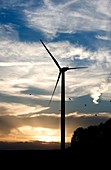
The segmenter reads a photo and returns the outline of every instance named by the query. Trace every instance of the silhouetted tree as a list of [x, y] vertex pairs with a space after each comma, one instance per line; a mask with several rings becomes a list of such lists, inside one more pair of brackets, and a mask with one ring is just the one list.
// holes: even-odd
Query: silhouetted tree
[[96, 126], [96, 125], [94, 126], [90, 126], [86, 128], [84, 128], [80, 127], [75, 130], [71, 139], [71, 148], [74, 149], [79, 148], [83, 147], [81, 148], [86, 148], [91, 147], [89, 148], [100, 147], [98, 148], [103, 147], [101, 148], [106, 147], [111, 147], [111, 118], [104, 123], [100, 123], [100, 124]]

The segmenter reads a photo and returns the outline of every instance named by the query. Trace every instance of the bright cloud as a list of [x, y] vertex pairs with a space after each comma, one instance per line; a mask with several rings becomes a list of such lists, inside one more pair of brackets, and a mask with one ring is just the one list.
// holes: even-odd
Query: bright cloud
[[103, 36], [99, 35], [95, 37], [98, 39], [105, 40], [109, 40], [110, 41], [111, 40], [111, 36]]
[[22, 126], [24, 127], [19, 127], [18, 129], [24, 136], [28, 136], [29, 138], [29, 139], [42, 141], [49, 142], [55, 142], [53, 141], [57, 142], [60, 141], [60, 137], [59, 133], [60, 133], [58, 129], [54, 129], [46, 128], [39, 127], [35, 128], [30, 126]]
[[34, 114], [36, 113], [37, 115], [37, 113], [45, 110], [49, 108], [47, 106], [46, 108], [39, 105], [35, 106], [36, 107], [31, 106], [23, 105], [25, 104], [13, 103], [6, 103], [2, 102], [1, 104], [0, 102], [0, 109], [1, 107], [0, 111], [1, 109], [0, 115], [8, 115], [13, 116], [11, 115], [17, 116], [21, 116], [25, 115], [23, 116], [27, 115], [29, 116]]
[[[54, 63], [47, 52], [40, 43], [23, 43], [16, 41], [1, 41], [0, 46], [1, 53], [0, 56], [0, 61], [1, 88], [1, 92], [6, 94], [22, 96], [26, 97], [25, 91], [29, 91], [31, 93], [30, 87], [35, 88], [35, 96], [33, 91], [33, 97], [39, 98], [40, 97], [45, 99], [49, 99], [51, 97], [48, 95], [43, 95], [37, 92], [36, 88], [42, 89], [46, 89], [51, 93], [53, 89], [59, 72]], [[94, 88], [99, 88], [104, 80], [104, 84], [107, 84], [106, 80], [107, 80], [110, 74], [111, 58], [111, 53], [107, 48], [102, 49], [98, 49], [98, 51], [93, 51], [87, 50], [81, 46], [77, 46], [73, 45], [67, 41], [62, 43], [60, 42], [56, 43], [52, 43], [46, 44], [52, 53], [56, 58], [61, 66], [84, 66], [84, 65], [89, 67], [88, 69], [76, 70], [67, 72], [67, 85], [66, 89], [69, 96], [78, 96], [82, 95], [91, 94], [92, 96], [96, 96], [97, 90]], [[55, 95], [55, 100], [60, 92], [57, 88]]]
[[73, 0], [69, 2], [65, 1], [63, 2], [65, 3], [55, 3], [50, 0], [46, 1], [47, 0], [44, 0], [44, 5], [36, 9], [25, 9], [24, 12], [26, 16], [29, 27], [33, 28], [34, 29], [39, 29], [44, 32], [46, 36], [51, 38], [55, 37], [57, 33], [74, 33], [77, 31], [96, 31], [100, 30], [105, 31], [110, 31], [111, 20], [110, 19], [110, 15], [111, 7], [110, 9], [111, 4], [110, 0], [105, 0], [107, 1], [102, 0], [96, 1], [97, 0], [92, 1], [84, 0]]
[[111, 82], [102, 82], [99, 87], [95, 87], [91, 89], [91, 94], [92, 92], [91, 97], [93, 98], [93, 102], [96, 104], [100, 103], [98, 101], [102, 94], [106, 92], [106, 90], [107, 92], [110, 86], [111, 88], [111, 83], [110, 85]]

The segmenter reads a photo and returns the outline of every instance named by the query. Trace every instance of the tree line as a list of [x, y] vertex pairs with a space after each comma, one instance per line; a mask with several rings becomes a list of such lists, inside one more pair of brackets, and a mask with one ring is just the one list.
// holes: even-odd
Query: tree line
[[109, 119], [104, 123], [100, 123], [99, 125], [93, 125], [93, 126], [91, 125], [86, 128], [80, 127], [75, 130], [72, 136], [71, 140], [71, 144], [70, 148], [73, 150], [84, 148], [88, 149], [89, 147], [90, 149], [97, 148], [103, 148], [101, 149], [107, 148], [111, 148], [111, 118]]

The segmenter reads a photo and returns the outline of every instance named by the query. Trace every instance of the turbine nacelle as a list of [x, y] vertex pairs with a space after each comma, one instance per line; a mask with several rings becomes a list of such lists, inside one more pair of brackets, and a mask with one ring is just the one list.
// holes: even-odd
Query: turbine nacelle
[[69, 67], [64, 67], [60, 69], [60, 72], [65, 72], [70, 69], [69, 68]]

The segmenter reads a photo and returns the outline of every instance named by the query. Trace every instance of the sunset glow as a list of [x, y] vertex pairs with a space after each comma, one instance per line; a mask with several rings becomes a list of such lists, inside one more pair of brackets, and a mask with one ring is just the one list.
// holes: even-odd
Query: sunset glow
[[21, 133], [25, 136], [27, 136], [27, 140], [29, 137], [29, 141], [30, 139], [35, 140], [49, 142], [60, 142], [59, 130], [55, 129], [46, 128], [38, 127], [36, 128], [28, 126], [25, 126], [18, 128]]
[[[104, 122], [111, 117], [111, 0], [69, 0], [71, 1], [63, 0], [28, 0], [1, 0], [0, 7], [1, 14], [0, 15], [0, 141], [32, 141], [59, 142], [61, 141], [61, 80], [57, 82], [58, 75], [61, 67], [70, 68], [85, 67], [85, 69], [72, 69], [66, 72], [65, 85], [65, 117], [66, 133], [65, 135], [66, 143], [71, 141], [71, 138], [75, 130], [79, 127], [87, 127], [90, 125], [96, 125], [102, 122]], [[53, 97], [49, 106], [49, 103], [52, 93]], [[43, 41], [47, 48], [45, 49], [42, 43], [41, 42]], [[49, 55], [47, 49], [50, 51], [51, 55]], [[55, 84], [57, 87], [55, 91], [54, 90]]]

